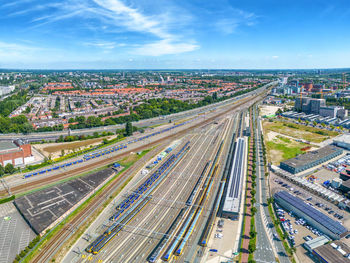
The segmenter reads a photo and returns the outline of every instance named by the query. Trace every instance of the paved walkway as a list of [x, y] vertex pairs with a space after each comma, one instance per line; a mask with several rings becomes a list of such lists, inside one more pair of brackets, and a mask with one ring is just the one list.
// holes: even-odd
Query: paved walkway
[[249, 240], [250, 240], [249, 236], [251, 219], [250, 209], [251, 205], [251, 198], [250, 191], [252, 188], [252, 182], [251, 178], [252, 174], [252, 159], [253, 153], [252, 149], [253, 141], [251, 138], [250, 140], [249, 154], [248, 161], [248, 172], [246, 193], [246, 197], [245, 208], [246, 212], [244, 216], [245, 223], [242, 238], [243, 239], [241, 251], [242, 253], [241, 262], [243, 263], [247, 263], [248, 261], [249, 253], [248, 249], [249, 245]]

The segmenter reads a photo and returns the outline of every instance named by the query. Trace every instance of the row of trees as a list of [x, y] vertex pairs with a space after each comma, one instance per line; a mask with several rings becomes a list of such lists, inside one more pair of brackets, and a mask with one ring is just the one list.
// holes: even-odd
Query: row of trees
[[[172, 99], [163, 98], [146, 100], [141, 104], [130, 110], [131, 114], [114, 118], [112, 117], [103, 121], [100, 116], [88, 116], [90, 117], [79, 116], [69, 119], [69, 129], [79, 129], [113, 125], [136, 121], [180, 112], [207, 105], [228, 99], [228, 98], [238, 96], [256, 89], [259, 87], [255, 88], [239, 91], [230, 96], [223, 96], [219, 98], [216, 92], [209, 96], [204, 97], [204, 99], [196, 103]], [[19, 91], [18, 93], [0, 102], [0, 132], [3, 133], [25, 133], [24, 134], [35, 131], [39, 132], [48, 131], [58, 131], [64, 128], [62, 124], [56, 125], [52, 127], [42, 127], [35, 130], [24, 115], [20, 115], [9, 119], [8, 115], [15, 109], [26, 102], [28, 95], [26, 91]]]
[[15, 169], [14, 166], [10, 163], [6, 164], [4, 168], [1, 164], [0, 167], [0, 177], [5, 176], [3, 175], [8, 175], [12, 174], [16, 171], [16, 167]]

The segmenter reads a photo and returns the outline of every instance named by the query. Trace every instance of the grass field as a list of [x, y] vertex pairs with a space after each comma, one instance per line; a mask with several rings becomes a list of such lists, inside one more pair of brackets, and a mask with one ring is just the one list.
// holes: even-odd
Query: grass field
[[339, 135], [339, 133], [334, 131], [330, 131], [322, 129], [317, 128], [309, 127], [302, 125], [291, 123], [286, 123], [278, 121], [271, 122], [267, 121], [263, 122], [264, 133], [270, 131], [274, 131], [278, 133], [290, 136], [297, 139], [301, 139], [316, 143], [319, 143], [325, 140]]
[[279, 165], [280, 162], [288, 159], [293, 158], [298, 155], [305, 153], [301, 149], [310, 145], [303, 143], [294, 141], [294, 140], [287, 138], [283, 136], [277, 136], [272, 140], [267, 142], [266, 145], [269, 162], [270, 162], [275, 165]]

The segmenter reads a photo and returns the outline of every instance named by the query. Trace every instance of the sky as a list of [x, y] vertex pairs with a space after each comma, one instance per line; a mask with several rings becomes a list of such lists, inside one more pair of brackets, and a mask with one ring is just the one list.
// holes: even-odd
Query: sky
[[238, 0], [11, 0], [0, 0], [0, 68], [35, 69], [284, 69], [317, 68], [341, 68], [350, 67], [350, 6], [348, 0]]

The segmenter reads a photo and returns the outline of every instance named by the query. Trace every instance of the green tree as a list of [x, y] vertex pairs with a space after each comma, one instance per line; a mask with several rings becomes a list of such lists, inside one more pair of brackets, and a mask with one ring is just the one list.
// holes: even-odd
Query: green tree
[[12, 163], [8, 163], [7, 165], [6, 163], [5, 170], [6, 175], [7, 174], [11, 174], [15, 172], [15, 169]]
[[254, 216], [257, 211], [257, 208], [256, 207], [252, 207], [251, 210], [252, 215]]
[[132, 124], [131, 122], [127, 122], [125, 127], [126, 135], [127, 136], [131, 136], [133, 133], [133, 129]]
[[5, 173], [4, 167], [1, 165], [0, 166], [0, 177], [2, 177]]
[[275, 114], [277, 115], [281, 115], [282, 113], [282, 111], [280, 107], [276, 112]]

